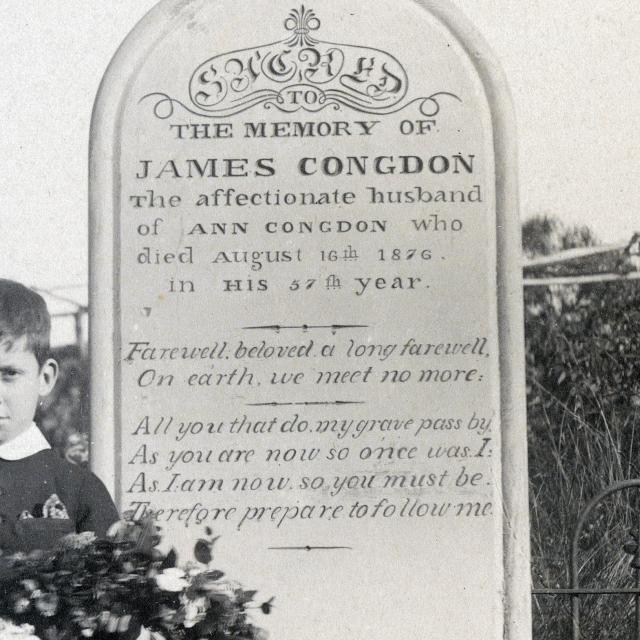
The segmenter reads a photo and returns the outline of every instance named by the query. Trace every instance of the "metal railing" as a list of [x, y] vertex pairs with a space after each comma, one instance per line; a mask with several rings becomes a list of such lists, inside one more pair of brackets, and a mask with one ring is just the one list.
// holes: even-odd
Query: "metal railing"
[[571, 598], [572, 634], [572, 640], [581, 640], [580, 618], [581, 610], [581, 598], [585, 596], [631, 596], [635, 606], [634, 633], [633, 640], [640, 640], [640, 513], [636, 519], [634, 527], [630, 533], [632, 539], [625, 547], [625, 552], [633, 556], [630, 566], [634, 577], [635, 586], [626, 588], [584, 588], [580, 586], [580, 569], [578, 561], [579, 549], [579, 543], [586, 523], [594, 508], [610, 495], [630, 489], [640, 490], [640, 479], [619, 482], [597, 494], [586, 506], [579, 517], [572, 539], [570, 563], [570, 588], [542, 589], [532, 589], [533, 596], [565, 596]]

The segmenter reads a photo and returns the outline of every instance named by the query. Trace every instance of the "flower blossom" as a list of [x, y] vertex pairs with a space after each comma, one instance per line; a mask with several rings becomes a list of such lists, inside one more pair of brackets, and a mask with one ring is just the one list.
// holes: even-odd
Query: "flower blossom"
[[181, 592], [188, 586], [188, 582], [185, 578], [186, 573], [182, 570], [177, 568], [167, 568], [160, 574], [155, 577], [156, 583], [161, 590], [171, 592]]
[[204, 597], [200, 597], [195, 599], [186, 598], [183, 600], [184, 618], [183, 626], [188, 629], [193, 627], [205, 619], [208, 607], [208, 600]]
[[62, 537], [58, 542], [58, 548], [62, 550], [81, 550], [93, 544], [97, 540], [96, 533], [89, 531], [85, 532], [68, 534]]
[[36, 636], [34, 634], [34, 628], [30, 625], [25, 624], [18, 626], [4, 619], [0, 618], [0, 637], [4, 640], [41, 640]]

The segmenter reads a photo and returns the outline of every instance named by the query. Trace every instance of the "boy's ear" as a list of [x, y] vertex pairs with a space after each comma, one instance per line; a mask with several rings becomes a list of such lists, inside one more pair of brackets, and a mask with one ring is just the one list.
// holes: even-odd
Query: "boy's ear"
[[47, 396], [53, 389], [57, 380], [59, 368], [58, 364], [55, 360], [50, 358], [42, 366], [40, 372], [40, 382], [39, 395], [42, 397]]

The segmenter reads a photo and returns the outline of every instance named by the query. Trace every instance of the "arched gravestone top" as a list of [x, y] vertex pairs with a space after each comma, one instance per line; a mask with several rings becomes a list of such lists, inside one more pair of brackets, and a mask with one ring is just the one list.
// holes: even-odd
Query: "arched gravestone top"
[[505, 81], [482, 40], [457, 12], [441, 1], [329, 0], [320, 6], [209, 0], [165, 0], [146, 16], [124, 42], [106, 73], [93, 114], [90, 162], [93, 466], [111, 487], [121, 508], [141, 515], [153, 509], [168, 541], [185, 553], [206, 524], [220, 534], [219, 564], [229, 575], [276, 598], [277, 608], [265, 625], [278, 639], [332, 638], [526, 638], [530, 636], [527, 492], [519, 233], [514, 125]]

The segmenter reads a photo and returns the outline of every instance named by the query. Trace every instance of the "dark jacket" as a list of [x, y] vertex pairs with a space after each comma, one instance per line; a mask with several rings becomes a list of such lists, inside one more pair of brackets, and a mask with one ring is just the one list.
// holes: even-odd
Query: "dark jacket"
[[[111, 524], [118, 520], [118, 513], [110, 496], [102, 482], [92, 473], [61, 458], [51, 450], [44, 450], [22, 459], [13, 461], [0, 459], [0, 549], [3, 553], [51, 548], [60, 537], [73, 532], [94, 531], [98, 537], [103, 537]], [[41, 518], [44, 504], [55, 494], [66, 510], [67, 518]], [[32, 514], [32, 518], [24, 517], [25, 513]]]

